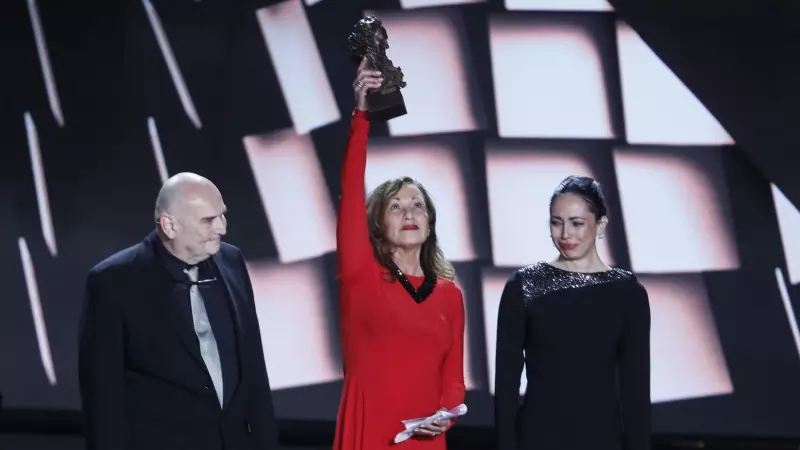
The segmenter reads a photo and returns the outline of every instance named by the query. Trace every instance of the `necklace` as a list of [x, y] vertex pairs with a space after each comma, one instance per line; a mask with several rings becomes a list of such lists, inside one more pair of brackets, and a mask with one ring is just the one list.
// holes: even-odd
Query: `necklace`
[[419, 289], [415, 289], [411, 283], [398, 267], [394, 266], [390, 268], [396, 273], [398, 279], [405, 289], [416, 303], [420, 304], [431, 294], [436, 284], [437, 280], [436, 276], [426, 273], [425, 278]]

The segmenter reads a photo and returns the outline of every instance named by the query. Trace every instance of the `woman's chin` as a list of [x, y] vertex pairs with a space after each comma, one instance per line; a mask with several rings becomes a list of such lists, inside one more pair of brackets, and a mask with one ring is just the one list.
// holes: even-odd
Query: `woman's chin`
[[413, 250], [420, 248], [424, 242], [424, 239], [420, 238], [416, 238], [410, 236], [399, 240], [393, 244], [396, 248], [400, 248], [406, 251]]
[[559, 249], [559, 252], [562, 258], [566, 260], [576, 260], [581, 259], [584, 255], [577, 250], [579, 249], [573, 249], [569, 250]]

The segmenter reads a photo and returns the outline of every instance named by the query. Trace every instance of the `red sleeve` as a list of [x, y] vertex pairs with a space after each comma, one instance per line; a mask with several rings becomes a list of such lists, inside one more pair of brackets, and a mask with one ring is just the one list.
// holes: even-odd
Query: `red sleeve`
[[350, 130], [342, 168], [340, 184], [340, 200], [339, 213], [337, 219], [337, 260], [338, 272], [340, 279], [344, 280], [352, 277], [368, 266], [373, 259], [373, 253], [368, 233], [365, 194], [365, 179], [367, 144], [370, 125], [366, 113], [357, 109], [353, 113], [350, 126]]
[[452, 288], [453, 298], [450, 304], [450, 323], [453, 336], [452, 340], [453, 344], [446, 358], [443, 369], [442, 392], [440, 403], [443, 408], [451, 409], [464, 402], [465, 394], [464, 369], [464, 361], [463, 357], [464, 343], [465, 317], [463, 295], [461, 289], [453, 283]]

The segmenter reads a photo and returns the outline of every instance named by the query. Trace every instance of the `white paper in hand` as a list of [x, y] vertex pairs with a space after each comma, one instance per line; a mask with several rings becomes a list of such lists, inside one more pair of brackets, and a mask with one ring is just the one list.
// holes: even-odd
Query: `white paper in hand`
[[394, 439], [394, 443], [400, 443], [411, 438], [419, 427], [437, 420], [452, 419], [456, 417], [465, 415], [468, 409], [466, 405], [463, 403], [450, 410], [444, 411], [438, 411], [433, 415], [426, 417], [403, 420], [402, 422], [405, 426], [405, 430], [398, 433]]

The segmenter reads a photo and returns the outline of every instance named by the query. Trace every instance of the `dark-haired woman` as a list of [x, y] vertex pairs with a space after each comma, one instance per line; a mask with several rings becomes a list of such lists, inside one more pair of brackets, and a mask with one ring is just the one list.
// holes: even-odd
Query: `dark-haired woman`
[[[596, 240], [602, 237], [608, 222], [605, 200], [598, 182], [590, 178], [570, 176], [561, 183], [551, 198], [550, 207], [551, 238], [559, 253], [556, 259], [527, 266], [515, 272], [506, 283], [499, 307], [496, 348], [495, 417], [498, 450], [528, 449], [567, 450], [646, 450], [650, 448], [650, 312], [647, 292], [631, 272], [606, 266], [597, 254]], [[520, 405], [520, 383], [522, 367], [526, 365], [527, 389]]]
[[[344, 367], [344, 387], [338, 414], [334, 446], [335, 450], [378, 450], [392, 448], [395, 435], [404, 429], [402, 420], [428, 416], [441, 409], [450, 409], [463, 403], [465, 390], [463, 371], [464, 311], [462, 292], [453, 282], [454, 272], [439, 248], [436, 230], [436, 211], [429, 195], [422, 185], [409, 178], [385, 181], [365, 201], [364, 186], [369, 122], [365, 105], [366, 90], [380, 86], [380, 72], [365, 70], [362, 62], [354, 86], [358, 105], [351, 119], [350, 134], [342, 168], [340, 206], [337, 229], [340, 318]], [[419, 430], [415, 436], [399, 445], [404, 449], [446, 449], [444, 434], [451, 425], [450, 421], [441, 421]]]

